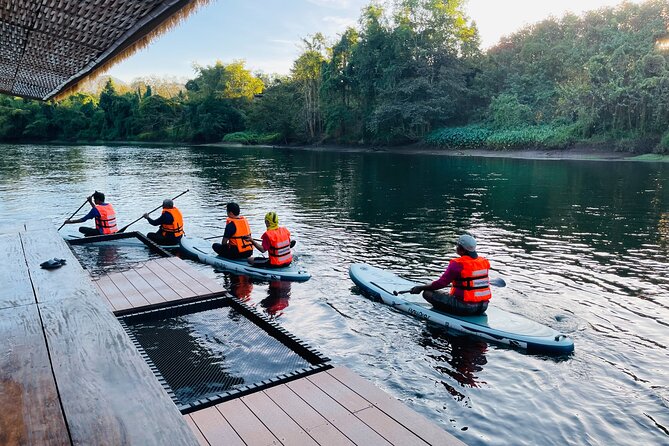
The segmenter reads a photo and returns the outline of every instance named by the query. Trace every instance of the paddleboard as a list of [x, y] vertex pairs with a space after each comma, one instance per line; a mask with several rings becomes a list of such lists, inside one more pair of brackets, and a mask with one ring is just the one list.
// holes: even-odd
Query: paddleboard
[[287, 267], [277, 268], [263, 268], [249, 265], [245, 259], [235, 260], [227, 259], [218, 255], [212, 248], [212, 242], [198, 238], [184, 236], [181, 240], [181, 246], [182, 250], [195, 257], [200, 261], [213, 266], [219, 269], [237, 274], [270, 281], [277, 280], [296, 281], [301, 282], [309, 280], [311, 276], [304, 270], [299, 269], [294, 262]]
[[[100, 238], [99, 240], [94, 242], [97, 246], [105, 245], [126, 246], [146, 246], [142, 240], [133, 237], [118, 239], [103, 240], [104, 236], [96, 236]], [[70, 241], [77, 240], [86, 239], [86, 237], [79, 235], [71, 234], [67, 234], [63, 236], [65, 241]], [[157, 245], [164, 249], [179, 249], [181, 245], [178, 244], [174, 245]]]
[[349, 269], [350, 277], [363, 293], [375, 300], [386, 304], [398, 310], [446, 328], [453, 331], [473, 335], [491, 341], [507, 345], [538, 354], [568, 354], [574, 350], [574, 342], [570, 337], [549, 327], [516, 314], [507, 312], [496, 307], [491, 303], [484, 315], [474, 316], [459, 316], [436, 310], [419, 295], [403, 294], [395, 296], [393, 291], [403, 291], [420, 284], [400, 277], [391, 272], [365, 264], [352, 264]]

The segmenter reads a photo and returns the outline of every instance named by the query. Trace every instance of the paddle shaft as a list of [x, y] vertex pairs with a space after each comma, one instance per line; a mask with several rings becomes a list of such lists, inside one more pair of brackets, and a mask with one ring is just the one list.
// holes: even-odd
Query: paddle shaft
[[[489, 284], [493, 286], [500, 287], [504, 287], [506, 286], [506, 282], [501, 278], [496, 278], [498, 279], [493, 279], [489, 281]], [[405, 290], [399, 291], [395, 290], [391, 293], [396, 296], [402, 294], [410, 293], [411, 289], [407, 290]]]
[[[88, 199], [86, 199], [82, 205], [66, 220], [68, 220], [75, 216], [86, 204], [88, 201]], [[65, 223], [63, 223], [58, 229], [58, 231], [64, 227], [65, 225]]]
[[[209, 240], [224, 237], [221, 235], [217, 236], [215, 236], [204, 238], [204, 240]], [[291, 240], [290, 245], [291, 248], [295, 246], [296, 242], [295, 240]], [[262, 239], [252, 239], [258, 242], [262, 242]]]
[[[143, 216], [142, 216], [137, 219], [124, 227], [117, 232], [122, 233], [130, 226], [137, 222], [143, 218]], [[178, 195], [171, 199], [174, 200], [187, 193], [190, 190], [185, 190], [185, 191]], [[148, 212], [148, 214], [154, 212], [162, 207], [162, 205], [161, 205]]]

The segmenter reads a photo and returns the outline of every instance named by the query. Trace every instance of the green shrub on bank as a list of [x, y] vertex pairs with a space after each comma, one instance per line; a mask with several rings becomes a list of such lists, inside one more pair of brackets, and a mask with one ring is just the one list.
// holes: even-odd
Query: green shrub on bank
[[279, 142], [281, 139], [281, 133], [259, 133], [244, 131], [242, 132], [237, 132], [226, 134], [223, 139], [223, 142], [236, 143], [248, 145], [259, 144], [270, 144]]
[[654, 153], [665, 154], [669, 154], [669, 131], [668, 131], [663, 134], [663, 135], [658, 145], [654, 148]]
[[493, 132], [488, 128], [478, 125], [472, 125], [464, 127], [450, 127], [438, 129], [428, 134], [425, 139], [426, 143], [436, 146], [448, 149], [474, 149], [484, 147], [488, 138]]
[[427, 135], [425, 142], [431, 145], [453, 150], [474, 149], [513, 150], [544, 149], [564, 149], [572, 145], [575, 141], [573, 130], [570, 126], [555, 127], [551, 126], [530, 126], [518, 128], [494, 131], [489, 128], [477, 125], [462, 127], [455, 127], [438, 129]]

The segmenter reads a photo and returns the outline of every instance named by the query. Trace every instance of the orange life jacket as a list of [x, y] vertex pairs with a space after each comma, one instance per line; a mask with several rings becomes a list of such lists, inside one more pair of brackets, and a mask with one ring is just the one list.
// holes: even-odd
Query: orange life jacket
[[243, 238], [251, 235], [250, 227], [245, 217], [241, 216], [230, 218], [229, 216], [226, 221], [226, 225], [231, 222], [234, 222], [235, 226], [235, 231], [229, 240], [229, 245], [236, 247], [239, 253], [245, 252], [253, 249], [252, 243], [243, 239]]
[[278, 227], [278, 228], [266, 231], [270, 246], [268, 252], [270, 265], [276, 266], [287, 265], [292, 262], [292, 255], [290, 247], [290, 232], [284, 227]]
[[95, 207], [101, 216], [95, 218], [96, 229], [102, 234], [112, 234], [117, 232], [118, 230], [116, 222], [115, 212], [111, 204], [108, 203], [104, 205], [95, 205]]
[[163, 209], [162, 213], [164, 214], [167, 213], [173, 216], [173, 222], [170, 224], [161, 224], [160, 228], [162, 232], [161, 235], [164, 237], [172, 235], [174, 238], [178, 238], [184, 235], [183, 224], [183, 218], [181, 212], [177, 208], [173, 207], [174, 208]]
[[477, 302], [486, 301], [491, 298], [491, 292], [489, 284], [489, 271], [490, 265], [488, 260], [482, 257], [473, 258], [468, 256], [463, 256], [452, 260], [463, 266], [460, 280], [452, 280], [452, 286], [449, 293], [454, 296], [456, 289], [463, 291], [463, 300], [466, 302]]

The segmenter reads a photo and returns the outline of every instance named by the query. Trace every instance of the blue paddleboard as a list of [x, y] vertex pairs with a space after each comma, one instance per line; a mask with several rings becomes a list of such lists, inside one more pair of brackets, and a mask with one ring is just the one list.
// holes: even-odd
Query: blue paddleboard
[[198, 238], [184, 236], [181, 240], [181, 246], [182, 250], [195, 257], [201, 262], [214, 266], [218, 269], [242, 275], [270, 281], [278, 280], [295, 281], [301, 282], [309, 280], [311, 276], [304, 270], [300, 269], [295, 265], [295, 261], [290, 265], [286, 267], [276, 268], [265, 268], [249, 265], [245, 259], [237, 260], [232, 260], [219, 256], [212, 248], [212, 243], [206, 240]]
[[395, 296], [393, 291], [403, 291], [420, 284], [400, 277], [391, 272], [365, 264], [352, 264], [349, 269], [350, 277], [363, 293], [400, 311], [404, 312], [454, 331], [472, 335], [525, 350], [530, 353], [547, 354], [568, 354], [574, 351], [574, 342], [570, 337], [549, 327], [516, 314], [499, 309], [493, 305], [489, 306], [485, 314], [476, 316], [459, 316], [436, 310], [419, 295], [403, 294]]

